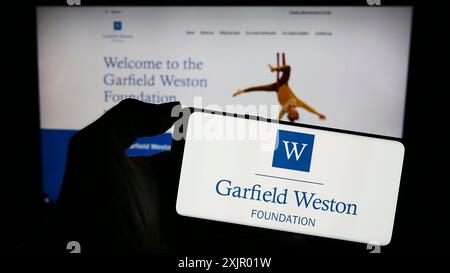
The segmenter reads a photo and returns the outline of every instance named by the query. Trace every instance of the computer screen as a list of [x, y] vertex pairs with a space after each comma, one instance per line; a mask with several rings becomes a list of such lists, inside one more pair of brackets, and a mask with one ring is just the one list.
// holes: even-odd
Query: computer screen
[[[39, 91], [43, 181], [44, 190], [51, 200], [57, 200], [63, 177], [68, 143], [71, 136], [125, 98], [133, 98], [152, 103], [162, 103], [176, 100], [187, 106], [287, 120], [291, 117], [290, 105], [297, 103], [295, 122], [401, 138], [403, 129], [412, 16], [412, 7], [298, 7], [83, 7], [77, 8], [55, 7], [37, 7], [37, 18]], [[168, 132], [162, 135], [138, 139], [128, 150], [128, 155], [149, 155], [170, 149], [172, 135]], [[279, 96], [279, 88], [287, 88], [286, 97]]]

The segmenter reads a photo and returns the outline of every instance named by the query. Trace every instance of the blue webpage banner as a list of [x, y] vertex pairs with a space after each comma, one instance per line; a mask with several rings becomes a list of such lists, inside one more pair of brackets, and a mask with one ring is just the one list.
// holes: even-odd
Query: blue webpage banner
[[[41, 129], [41, 147], [43, 192], [53, 201], [57, 200], [63, 180], [64, 175], [69, 142], [71, 138], [78, 130], [43, 129]], [[160, 152], [169, 151], [171, 146], [172, 140], [171, 133], [165, 133], [158, 136], [137, 138], [136, 142], [127, 150], [127, 156], [149, 156]]]

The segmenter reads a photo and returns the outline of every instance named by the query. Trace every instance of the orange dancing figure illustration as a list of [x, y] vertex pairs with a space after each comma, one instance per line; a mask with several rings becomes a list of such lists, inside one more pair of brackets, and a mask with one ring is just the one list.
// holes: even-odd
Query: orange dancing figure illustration
[[[288, 83], [290, 75], [291, 69], [290, 65], [286, 65], [285, 56], [284, 52], [282, 55], [282, 64], [283, 65], [279, 66], [279, 53], [277, 53], [277, 67], [273, 67], [272, 65], [268, 65], [271, 72], [277, 72], [277, 81], [271, 84], [251, 87], [241, 90], [241, 89], [232, 95], [234, 97], [241, 94], [254, 91], [272, 91], [277, 93], [278, 100], [282, 108], [279, 113], [279, 117], [280, 121], [287, 112], [288, 116], [288, 119], [292, 122], [299, 119], [299, 114], [296, 108], [299, 107], [303, 108], [312, 113], [317, 115], [320, 120], [325, 120], [327, 116], [317, 111], [312, 107], [297, 97], [289, 86]], [[280, 78], [279, 76], [279, 72], [283, 72]]]

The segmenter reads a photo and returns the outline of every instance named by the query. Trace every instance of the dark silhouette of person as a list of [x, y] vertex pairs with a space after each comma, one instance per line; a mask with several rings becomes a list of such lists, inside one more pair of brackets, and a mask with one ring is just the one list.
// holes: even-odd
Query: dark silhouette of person
[[126, 150], [138, 137], [158, 135], [167, 131], [179, 117], [171, 117], [171, 112], [174, 107], [181, 107], [179, 102], [166, 103], [157, 105], [130, 99], [126, 99], [108, 111], [97, 120], [75, 134], [70, 141], [65, 174], [60, 194], [53, 211], [45, 225], [37, 232], [32, 240], [23, 246], [24, 250], [40, 250], [69, 252], [66, 248], [69, 241], [78, 241], [82, 252], [138, 252], [211, 251], [237, 247], [243, 250], [254, 247], [245, 239], [259, 240], [260, 235], [271, 231], [179, 216], [175, 209], [176, 200], [182, 156], [182, 141], [173, 141], [171, 151], [147, 157], [130, 157], [126, 155]]
[[287, 112], [289, 120], [293, 122], [299, 119], [299, 115], [296, 109], [298, 107], [304, 108], [310, 112], [316, 114], [321, 120], [325, 120], [326, 116], [322, 114], [317, 111], [312, 107], [297, 97], [289, 86], [288, 83], [290, 75], [291, 69], [290, 65], [285, 65], [274, 67], [269, 64], [270, 72], [282, 72], [281, 78], [274, 83], [265, 85], [251, 87], [241, 90], [239, 90], [233, 94], [233, 98], [234, 97], [241, 94], [256, 91], [272, 91], [277, 93], [278, 100], [282, 108], [280, 111], [278, 119], [282, 119]]
[[79, 243], [81, 252], [206, 252], [204, 251], [219, 253], [225, 251], [245, 253], [272, 253], [281, 249], [285, 251], [297, 251], [306, 246], [308, 250], [321, 247], [320, 242], [307, 240], [303, 235], [180, 216], [176, 212], [175, 208], [183, 151], [183, 140], [173, 141], [171, 151], [147, 157], [130, 157], [126, 155], [126, 150], [138, 137], [158, 135], [167, 131], [178, 118], [171, 115], [173, 107], [181, 107], [178, 101], [156, 105], [127, 98], [108, 111], [97, 120], [75, 134], [70, 141], [64, 179], [60, 195], [48, 220], [21, 249], [28, 250], [67, 252], [68, 243], [72, 241]]
[[[127, 157], [126, 150], [138, 137], [158, 135], [167, 131], [177, 118], [171, 116], [172, 107], [180, 107], [179, 102], [166, 103], [157, 105], [130, 99], [126, 99], [108, 111], [96, 121], [76, 133], [70, 140], [66, 168], [62, 188], [51, 219], [38, 235], [43, 238], [33, 244], [51, 250], [66, 251], [66, 244], [70, 241], [76, 241], [80, 244], [82, 252], [97, 251], [165, 251], [165, 245], [162, 227], [163, 217], [160, 212], [163, 208], [162, 198], [173, 198], [164, 194], [176, 192], [176, 184], [164, 183], [169, 179], [174, 179], [171, 175], [181, 166], [181, 162], [172, 162], [178, 158], [169, 156], [168, 152], [150, 157]], [[159, 170], [163, 168], [169, 171], [162, 177]]]

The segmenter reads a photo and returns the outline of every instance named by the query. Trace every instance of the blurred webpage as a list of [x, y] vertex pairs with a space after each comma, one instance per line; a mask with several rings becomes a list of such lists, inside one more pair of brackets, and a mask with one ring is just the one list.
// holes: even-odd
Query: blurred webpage
[[[275, 92], [255, 91], [232, 97], [237, 90], [276, 82], [276, 73], [271, 73], [268, 65], [277, 66], [276, 52], [285, 53], [286, 63], [291, 67], [289, 85], [296, 96], [325, 115], [327, 119], [322, 121], [315, 115], [301, 108], [297, 108], [300, 118], [298, 122], [361, 132], [398, 137], [402, 136], [405, 104], [412, 8], [408, 7], [188, 7], [91, 7], [87, 8], [39, 7], [37, 11], [39, 82], [44, 188], [53, 200], [57, 197], [64, 170], [67, 145], [71, 135], [99, 117], [104, 112], [122, 100], [129, 97], [155, 103], [179, 100], [183, 105], [226, 111], [233, 108], [237, 113], [277, 118], [281, 108]], [[170, 149], [170, 133], [155, 137], [141, 139], [129, 151], [130, 155], [147, 155]]]

